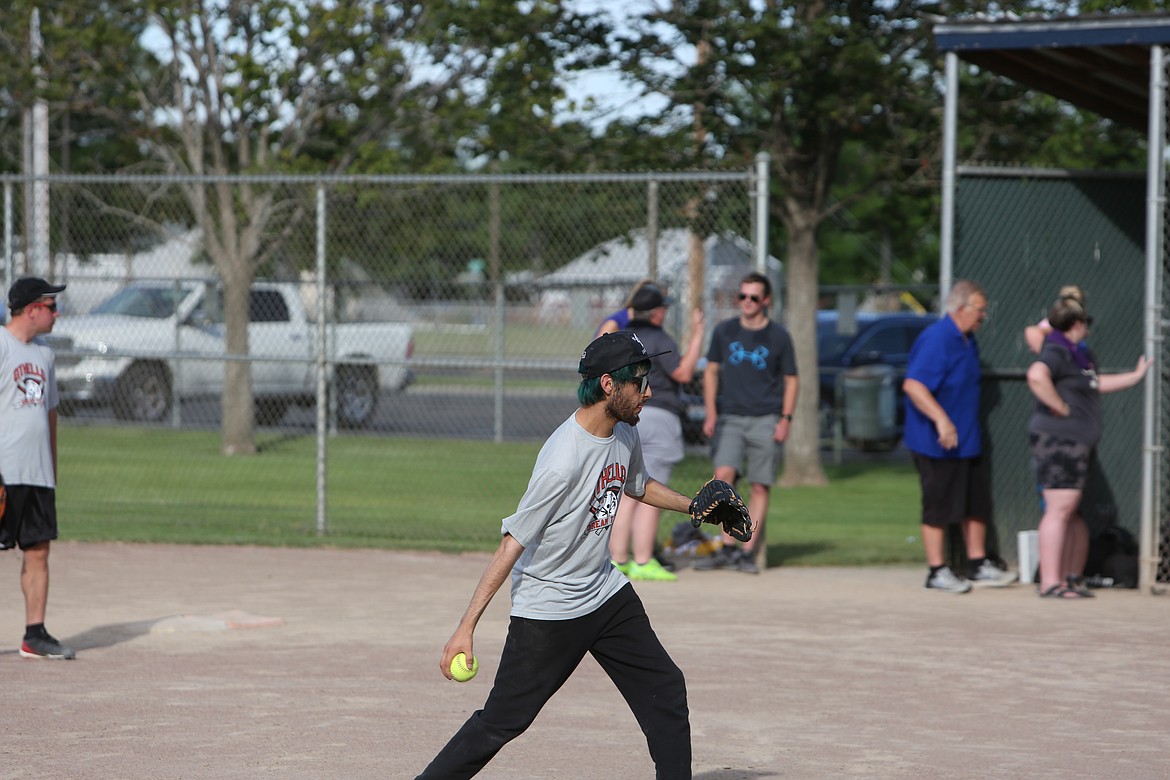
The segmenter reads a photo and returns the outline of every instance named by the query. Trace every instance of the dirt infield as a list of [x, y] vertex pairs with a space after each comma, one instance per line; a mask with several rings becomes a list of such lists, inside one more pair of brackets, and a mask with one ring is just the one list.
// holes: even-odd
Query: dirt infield
[[[486, 695], [506, 630], [508, 599], [500, 593], [476, 632], [481, 676], [465, 686], [444, 680], [437, 671], [439, 654], [468, 599], [488, 557], [361, 551], [65, 543], [53, 546], [49, 629], [80, 651], [73, 663], [24, 660], [14, 651], [23, 621], [16, 553], [0, 557], [7, 595], [0, 608], [10, 647], [0, 652], [2, 778], [408, 778], [422, 768]], [[1072, 603], [1038, 599], [1031, 585], [955, 596], [923, 591], [920, 569], [780, 569], [756, 577], [732, 572], [681, 572], [679, 582], [638, 584], [654, 625], [688, 677], [696, 778], [869, 778], [1165, 777], [1170, 745], [1170, 596], [1150, 597], [1131, 591], [1099, 591], [1096, 600]], [[642, 736], [617, 692], [589, 658], [527, 733], [504, 749], [481, 778], [653, 778]]]

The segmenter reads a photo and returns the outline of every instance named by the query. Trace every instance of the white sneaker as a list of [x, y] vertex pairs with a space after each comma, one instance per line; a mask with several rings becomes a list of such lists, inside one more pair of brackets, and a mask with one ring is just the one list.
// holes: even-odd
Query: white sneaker
[[936, 589], [944, 592], [960, 594], [969, 592], [972, 588], [972, 584], [967, 579], [957, 576], [948, 566], [944, 566], [932, 575], [928, 575], [924, 587], [928, 589]]
[[1018, 580], [1018, 573], [1002, 570], [986, 558], [970, 578], [971, 583], [976, 586], [997, 588], [1009, 586]]

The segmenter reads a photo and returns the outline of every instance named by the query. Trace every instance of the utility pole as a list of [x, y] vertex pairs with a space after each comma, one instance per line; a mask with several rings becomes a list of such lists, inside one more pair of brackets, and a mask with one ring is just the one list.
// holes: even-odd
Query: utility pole
[[[706, 285], [705, 280], [706, 254], [704, 227], [701, 212], [703, 195], [696, 195], [689, 200], [687, 206], [687, 215], [690, 222], [689, 240], [687, 317], [682, 321], [688, 322], [690, 312], [697, 308], [703, 308], [703, 302]], [[696, 101], [693, 105], [693, 122], [694, 144], [696, 160], [701, 154], [707, 137], [703, 124], [703, 104]], [[702, 36], [696, 44], [696, 64], [701, 68], [710, 56], [711, 45], [707, 39], [706, 24]]]
[[36, 86], [36, 95], [31, 112], [31, 121], [26, 116], [24, 138], [26, 146], [24, 156], [24, 169], [34, 177], [30, 187], [26, 182], [25, 199], [24, 272], [52, 276], [52, 271], [49, 267], [49, 187], [46, 179], [49, 169], [48, 107], [43, 97], [46, 87], [42, 65], [43, 43], [40, 30], [39, 9], [33, 8], [30, 15], [29, 54]]

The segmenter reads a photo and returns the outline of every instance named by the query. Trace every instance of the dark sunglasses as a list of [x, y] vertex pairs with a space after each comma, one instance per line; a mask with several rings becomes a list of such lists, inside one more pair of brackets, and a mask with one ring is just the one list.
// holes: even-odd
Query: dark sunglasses
[[39, 302], [28, 304], [26, 308], [44, 308], [52, 312], [57, 312], [58, 306], [56, 302]]
[[752, 294], [741, 293], [738, 294], [738, 299], [741, 301], [750, 299], [753, 303], [759, 303], [762, 301], [762, 297]]
[[639, 390], [639, 394], [645, 394], [649, 384], [649, 373], [648, 373], [639, 377], [635, 376], [631, 381], [631, 383], [640, 383]]

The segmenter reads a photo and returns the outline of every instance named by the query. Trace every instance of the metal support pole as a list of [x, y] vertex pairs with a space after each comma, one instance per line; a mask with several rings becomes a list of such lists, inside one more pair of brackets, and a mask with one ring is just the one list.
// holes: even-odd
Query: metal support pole
[[648, 263], [647, 278], [658, 279], [658, 250], [659, 228], [658, 220], [659, 214], [659, 184], [657, 180], [652, 180], [648, 183], [647, 226], [647, 253]]
[[326, 319], [327, 315], [326, 258], [326, 209], [325, 190], [323, 184], [318, 184], [316, 194], [316, 285], [317, 289], [316, 304], [317, 334], [316, 363], [317, 376], [316, 433], [317, 444], [316, 459], [316, 526], [318, 537], [327, 534], [327, 441], [328, 437], [327, 336]]
[[32, 236], [26, 236], [26, 251], [31, 254], [31, 261], [25, 259], [31, 272], [51, 279], [55, 275], [50, 260], [49, 225], [49, 213], [50, 205], [48, 176], [49, 170], [49, 117], [48, 106], [43, 96], [47, 90], [42, 64], [43, 46], [38, 8], [33, 8], [30, 19], [30, 52], [36, 84], [36, 96], [32, 111], [32, 144], [31, 155], [33, 179], [32, 187], [33, 201]]
[[1166, 204], [1164, 154], [1166, 142], [1166, 122], [1165, 111], [1166, 89], [1164, 50], [1159, 45], [1150, 48], [1150, 70], [1149, 103], [1145, 255], [1146, 259], [1145, 298], [1145, 354], [1154, 362], [1144, 381], [1141, 477], [1139, 592], [1153, 593], [1157, 577], [1158, 553], [1157, 535], [1160, 512], [1160, 480], [1155, 478], [1157, 464], [1161, 463], [1163, 434], [1159, 422], [1159, 385], [1161, 381], [1162, 333], [1162, 297], [1160, 281], [1163, 257], [1163, 223]]
[[9, 181], [5, 181], [4, 186], [4, 272], [5, 276], [4, 290], [8, 289], [15, 280], [15, 273], [13, 247], [13, 238], [14, 234], [13, 227], [14, 212], [13, 195], [13, 184]]
[[[171, 384], [171, 424], [173, 429], [178, 430], [182, 427], [182, 416], [181, 389], [184, 383], [183, 375], [184, 367], [184, 362], [180, 357], [172, 361], [173, 371], [172, 370], [173, 380]], [[181, 337], [182, 325], [178, 303], [176, 305], [172, 316], [174, 325], [172, 347], [174, 354], [180, 355], [183, 347]], [[175, 279], [173, 283], [175, 301], [181, 302], [184, 298], [181, 280]], [[208, 288], [207, 295], [214, 293], [213, 288]]]
[[948, 51], [945, 56], [945, 82], [943, 158], [940, 251], [940, 271], [939, 276], [940, 302], [945, 302], [953, 281], [956, 173], [956, 155], [958, 88], [958, 55]]
[[755, 230], [754, 241], [755, 265], [757, 272], [767, 274], [769, 211], [770, 206], [769, 195], [769, 177], [770, 155], [765, 152], [759, 152], [755, 157], [755, 211], [754, 226]]
[[494, 181], [490, 184], [489, 195], [489, 265], [494, 287], [497, 318], [495, 346], [494, 393], [494, 441], [502, 443], [504, 436], [504, 371], [503, 364], [505, 357], [505, 320], [503, 286], [503, 274], [501, 266], [501, 238], [502, 234], [501, 193], [498, 181]]

